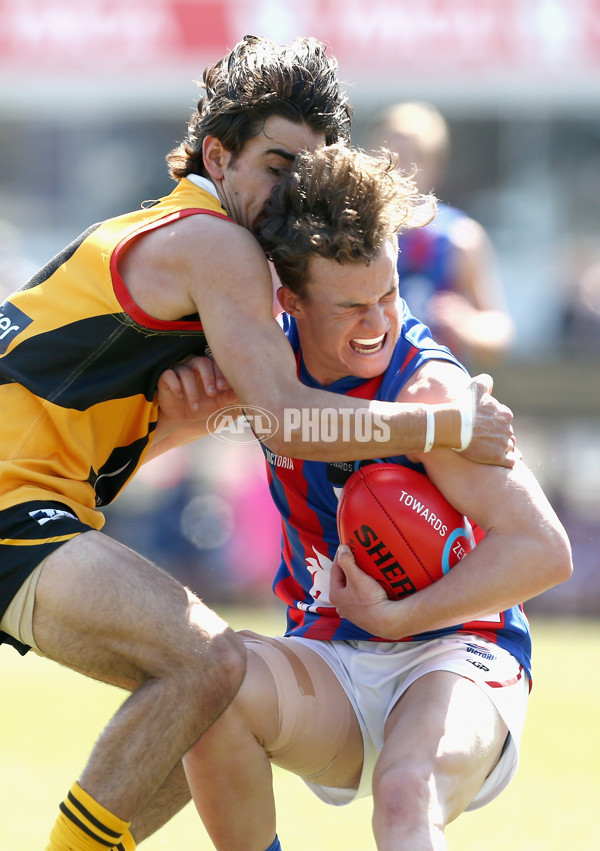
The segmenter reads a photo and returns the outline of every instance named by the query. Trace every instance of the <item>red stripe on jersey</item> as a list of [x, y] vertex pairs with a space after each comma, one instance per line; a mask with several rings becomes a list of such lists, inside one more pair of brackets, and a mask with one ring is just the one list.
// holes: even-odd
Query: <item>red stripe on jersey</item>
[[[321, 522], [318, 515], [310, 506], [308, 498], [308, 483], [303, 474], [304, 461], [294, 458], [294, 470], [284, 469], [279, 471], [279, 480], [285, 487], [285, 491], [288, 502], [289, 517], [294, 519], [294, 523], [301, 546], [305, 565], [310, 565], [309, 559], [315, 559], [315, 554], [313, 546], [315, 540], [314, 533], [316, 529], [321, 529]], [[286, 564], [291, 568], [291, 551], [289, 557], [285, 558]]]
[[399, 371], [403, 371], [413, 359], [420, 351], [416, 346], [412, 346], [407, 354], [401, 367]]
[[379, 375], [354, 388], [347, 391], [344, 395], [350, 396], [356, 398], [363, 398], [370, 401], [375, 398], [383, 379], [384, 375]]
[[[342, 620], [336, 615], [320, 617], [311, 624], [302, 635], [307, 638], [322, 640], [328, 640], [332, 639]], [[335, 612], [335, 609], [318, 609], [318, 613], [323, 612], [326, 616], [330, 612]]]
[[[291, 575], [291, 566], [293, 553], [293, 549], [288, 536], [286, 527], [282, 522], [282, 536], [283, 540], [282, 549], [282, 557]], [[296, 583], [297, 587], [301, 590], [300, 586]]]
[[110, 266], [114, 292], [119, 302], [127, 313], [141, 326], [156, 330], [166, 330], [181, 331], [185, 330], [202, 331], [202, 326], [200, 320], [160, 320], [145, 312], [133, 299], [118, 269], [118, 264], [126, 247], [137, 238], [144, 234], [171, 222], [193, 215], [203, 214], [229, 220], [228, 216], [218, 212], [201, 208], [190, 208], [171, 213], [144, 226], [126, 237], [117, 245], [110, 259]]
[[[289, 606], [294, 607], [298, 599], [302, 599], [305, 595], [302, 588], [298, 584], [293, 576], [288, 576], [277, 582], [276, 591], [278, 597]], [[298, 622], [303, 625], [304, 619], [304, 613], [298, 610], [302, 615]]]
[[461, 626], [462, 630], [478, 634], [488, 639], [493, 642], [497, 640], [497, 630], [506, 628], [506, 616], [505, 612], [501, 612], [491, 618], [471, 621], [466, 623]]

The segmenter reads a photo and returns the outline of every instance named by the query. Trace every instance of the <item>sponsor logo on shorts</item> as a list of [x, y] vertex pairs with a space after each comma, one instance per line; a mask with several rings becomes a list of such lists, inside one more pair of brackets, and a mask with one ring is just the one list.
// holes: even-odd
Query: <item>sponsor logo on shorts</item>
[[43, 525], [49, 522], [65, 517], [76, 520], [78, 518], [73, 514], [64, 510], [56, 509], [38, 509], [33, 511], [29, 512], [29, 516], [33, 518], [39, 525]]
[[486, 649], [474, 644], [467, 644], [467, 652], [474, 654], [482, 658], [490, 661], [494, 661], [497, 657]]
[[0, 306], [0, 354], [4, 354], [13, 339], [31, 323], [32, 319], [12, 304], [11, 302], [7, 301]]
[[467, 658], [466, 661], [468, 662], [478, 669], [487, 672], [489, 672], [490, 669], [480, 661], [476, 659]]

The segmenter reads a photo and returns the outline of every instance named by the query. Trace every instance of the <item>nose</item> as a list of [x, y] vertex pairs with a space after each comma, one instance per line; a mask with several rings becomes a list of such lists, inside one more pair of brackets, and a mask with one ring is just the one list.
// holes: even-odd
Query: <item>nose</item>
[[270, 195], [267, 199], [264, 206], [264, 211], [268, 216], [272, 216], [276, 214], [278, 209], [278, 198], [281, 186], [278, 184], [272, 188]]
[[374, 336], [380, 335], [386, 332], [389, 325], [384, 305], [379, 302], [366, 307], [361, 320], [361, 324]]

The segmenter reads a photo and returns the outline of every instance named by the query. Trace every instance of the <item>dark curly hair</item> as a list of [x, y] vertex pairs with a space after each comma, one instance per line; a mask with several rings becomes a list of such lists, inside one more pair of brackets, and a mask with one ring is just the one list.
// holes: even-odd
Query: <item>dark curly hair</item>
[[324, 45], [313, 38], [299, 38], [286, 45], [278, 45], [270, 39], [247, 35], [224, 58], [204, 71], [202, 85], [206, 93], [200, 100], [188, 126], [188, 136], [166, 156], [170, 175], [177, 180], [191, 173], [203, 174], [202, 145], [205, 136], [216, 136], [225, 147], [235, 155], [241, 151], [247, 140], [258, 134], [267, 119], [274, 114], [298, 123], [304, 122], [314, 130], [323, 132], [327, 145], [339, 141], [349, 142], [352, 110], [337, 80], [337, 60], [326, 56]]
[[270, 202], [269, 218], [260, 226], [257, 236], [267, 255], [273, 262], [281, 282], [304, 298], [310, 256], [315, 254], [327, 259], [334, 259], [341, 264], [356, 261], [370, 263], [378, 254], [386, 241], [393, 238], [402, 229], [427, 224], [434, 216], [437, 202], [433, 196], [420, 194], [412, 177], [397, 171], [395, 155], [385, 149], [374, 155], [338, 144], [298, 154], [293, 167]]

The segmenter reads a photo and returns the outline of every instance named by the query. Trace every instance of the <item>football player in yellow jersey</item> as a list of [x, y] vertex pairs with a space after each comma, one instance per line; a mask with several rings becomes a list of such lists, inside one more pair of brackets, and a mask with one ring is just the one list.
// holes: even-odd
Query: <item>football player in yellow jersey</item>
[[[289, 409], [339, 408], [338, 397], [299, 384], [292, 351], [272, 315], [272, 281], [264, 255], [251, 233], [265, 216], [269, 199], [299, 150], [349, 138], [350, 110], [336, 79], [336, 64], [313, 38], [283, 46], [248, 36], [203, 76], [206, 95], [200, 101], [185, 142], [168, 156], [171, 174], [178, 182], [172, 193], [152, 206], [92, 227], [0, 306], [0, 405], [11, 414], [0, 421], [0, 640], [25, 653], [29, 648], [82, 673], [133, 691], [102, 733], [80, 777], [62, 804], [46, 851], [86, 851], [109, 848], [130, 851], [188, 800], [179, 759], [230, 703], [244, 676], [245, 656], [241, 643], [225, 623], [186, 589], [148, 561], [102, 534], [102, 506], [110, 502], [149, 456], [195, 434], [170, 434], [167, 421], [158, 424], [157, 381], [164, 368], [186, 356], [204, 354], [209, 346], [241, 403], [266, 408], [281, 422]], [[435, 406], [370, 403], [368, 417], [384, 418], [389, 428], [388, 455], [441, 446], [462, 449], [474, 460], [510, 466], [515, 461], [510, 411], [490, 397], [491, 381], [485, 377], [465, 386], [464, 400]], [[379, 430], [365, 442], [365, 402], [344, 398], [339, 417], [351, 439], [338, 446], [327, 441], [303, 442], [302, 430], [275, 433], [267, 442], [274, 453], [317, 459], [367, 458], [380, 453]], [[352, 440], [352, 416], [361, 411], [358, 439]]]

